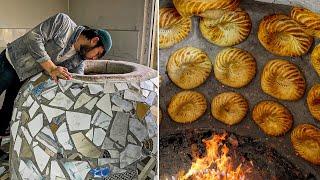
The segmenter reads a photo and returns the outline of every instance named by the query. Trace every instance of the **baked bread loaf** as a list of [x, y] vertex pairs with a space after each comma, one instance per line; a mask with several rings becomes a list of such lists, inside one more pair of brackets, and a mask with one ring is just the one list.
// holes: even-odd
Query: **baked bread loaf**
[[199, 25], [200, 30], [204, 38], [210, 42], [216, 45], [221, 46], [232, 46], [240, 43], [246, 39], [250, 33], [252, 24], [249, 15], [244, 11], [239, 8], [233, 11], [224, 11], [219, 17], [215, 18], [201, 18]]
[[309, 91], [307, 97], [307, 102], [309, 110], [314, 118], [320, 121], [320, 84], [315, 84]]
[[170, 47], [186, 38], [191, 30], [192, 25], [191, 18], [183, 17], [173, 8], [161, 8], [159, 11], [159, 48], [161, 49]]
[[206, 13], [209, 14], [214, 13], [215, 10], [219, 11], [224, 10], [233, 10], [237, 8], [239, 6], [240, 0], [173, 0], [174, 5], [175, 7], [181, 15], [185, 17], [189, 17], [194, 15], [198, 16], [202, 16], [206, 14]]
[[291, 141], [293, 145], [295, 152], [304, 159], [314, 164], [319, 165], [320, 165], [320, 129], [312, 125], [308, 124], [301, 124], [294, 128], [294, 129], [291, 134]]
[[176, 121], [174, 122], [185, 123], [192, 122], [196, 120], [202, 115], [203, 115], [206, 110], [207, 106], [206, 100], [204, 96], [204, 95], [195, 91], [182, 91], [172, 97], [168, 107], [168, 113], [172, 120]]
[[276, 102], [272, 101], [262, 101], [255, 106], [252, 113], [252, 118], [257, 125], [262, 129], [265, 134], [272, 136], [277, 136], [285, 134], [291, 127], [293, 122], [293, 118], [289, 110], [282, 105]]
[[226, 92], [218, 95], [213, 98], [211, 105], [211, 112], [214, 118], [228, 125], [233, 125], [238, 123], [246, 116], [248, 109], [248, 103], [246, 99], [240, 94], [232, 92]]
[[258, 38], [263, 46], [270, 52], [276, 55], [285, 56], [299, 56], [303, 55], [307, 53], [313, 42], [313, 38], [307, 34], [302, 26], [297, 22], [288, 16], [279, 14], [270, 15], [263, 18], [259, 26], [258, 34]]
[[270, 60], [265, 66], [262, 73], [261, 78], [261, 86], [263, 91], [267, 94], [276, 98], [283, 100], [288, 100], [292, 101], [300, 99], [303, 96], [306, 86], [305, 80], [302, 74], [296, 65], [286, 60], [274, 59], [276, 60]]
[[311, 54], [311, 63], [313, 67], [316, 71], [319, 76], [320, 76], [320, 44], [318, 44], [313, 50]]
[[209, 58], [205, 52], [197, 48], [191, 47], [186, 47], [179, 49], [172, 54], [169, 59], [167, 63], [167, 70], [169, 78], [179, 87], [183, 89], [191, 89], [199, 86], [208, 78], [212, 68], [211, 62]]
[[320, 14], [313, 12], [307, 9], [298, 7], [294, 7], [291, 12], [291, 17], [298, 22], [304, 26], [306, 31], [310, 36], [314, 36], [318, 38], [320, 38]]
[[256, 73], [256, 62], [252, 55], [248, 52], [244, 50], [237, 48], [226, 48], [222, 50], [217, 54], [214, 64], [214, 73], [217, 80], [223, 84], [227, 85], [228, 86], [236, 88], [240, 88], [248, 84], [254, 77]]

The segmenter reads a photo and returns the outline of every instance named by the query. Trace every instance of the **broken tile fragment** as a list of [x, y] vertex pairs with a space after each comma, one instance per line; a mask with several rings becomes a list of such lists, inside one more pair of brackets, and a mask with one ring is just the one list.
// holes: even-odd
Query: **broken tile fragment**
[[149, 106], [146, 104], [138, 102], [136, 106], [136, 114], [139, 120], [142, 120], [145, 116], [149, 109]]
[[22, 179], [39, 180], [45, 178], [40, 175], [42, 174], [40, 174], [35, 166], [32, 161], [28, 160], [26, 160], [26, 163], [24, 160], [20, 160], [19, 168], [19, 172]]
[[113, 117], [112, 111], [111, 109], [111, 105], [110, 96], [109, 94], [105, 94], [97, 103], [96, 106], [101, 110], [110, 116]]
[[64, 92], [68, 90], [73, 84], [72, 81], [69, 80], [59, 79], [58, 85], [62, 92]]
[[127, 83], [115, 83], [115, 85], [118, 91], [120, 91], [128, 89], [128, 87]]
[[132, 110], [133, 108], [132, 103], [123, 99], [120, 97], [116, 95], [113, 95], [111, 99], [111, 100], [114, 104], [122, 109], [127, 112]]
[[157, 78], [153, 78], [149, 80], [154, 83], [154, 86], [155, 84], [158, 88], [159, 86], [159, 77], [155, 77]]
[[148, 132], [146, 128], [140, 121], [136, 119], [130, 118], [129, 125], [129, 129], [140, 142], [141, 142], [148, 137]]
[[135, 139], [129, 134], [127, 137], [128, 142], [132, 143], [133, 144], [137, 145], [137, 143]]
[[123, 150], [120, 154], [120, 168], [124, 168], [138, 160], [142, 157], [142, 151], [141, 153], [142, 148], [139, 146], [134, 145], [130, 144], [128, 144], [124, 151]]
[[19, 158], [20, 152], [20, 151], [22, 143], [22, 139], [18, 134], [14, 143], [14, 148], [13, 146], [14, 151], [16, 151]]
[[59, 116], [65, 112], [65, 111], [60, 109], [54, 108], [48, 107], [50, 106], [46, 106], [42, 104], [41, 103], [41, 107], [49, 122], [50, 124], [52, 120], [55, 117]]
[[43, 172], [43, 171], [47, 164], [50, 158], [50, 156], [41, 148], [39, 146], [35, 146], [33, 149], [33, 151], [35, 155], [35, 159], [41, 172]]
[[33, 118], [34, 115], [40, 106], [39, 105], [35, 100], [34, 102], [30, 108], [29, 111], [30, 118]]
[[24, 107], [30, 107], [33, 103], [34, 101], [32, 97], [31, 96], [30, 94], [27, 99], [22, 105]]
[[51, 180], [58, 180], [65, 179], [65, 176], [62, 170], [61, 169], [61, 168], [57, 161], [53, 160], [54, 161], [51, 161], [50, 177]]
[[70, 107], [75, 103], [72, 100], [61, 92], [59, 92], [55, 97], [49, 104], [51, 106], [59, 107], [67, 110], [71, 108]]
[[123, 109], [115, 105], [112, 105], [112, 111], [116, 111], [123, 112]]
[[114, 83], [110, 82], [106, 82], [104, 86], [104, 93], [112, 93], [117, 92], [115, 90]]
[[41, 93], [41, 96], [48, 100], [51, 100], [56, 96], [57, 86], [51, 88], [47, 90], [46, 90]]
[[116, 164], [120, 162], [119, 159], [120, 158], [99, 158], [98, 161], [98, 166], [103, 166], [109, 164]]
[[114, 143], [111, 139], [106, 136], [103, 143], [101, 147], [101, 149], [106, 149], [106, 150], [110, 149], [114, 149]]
[[146, 123], [147, 125], [148, 133], [150, 138], [155, 137], [153, 136], [157, 135], [158, 129], [157, 121], [156, 120], [154, 116], [153, 116], [151, 112], [149, 112], [145, 118]]
[[20, 158], [26, 158], [30, 159], [32, 156], [32, 151], [29, 145], [25, 139], [22, 139], [22, 145], [20, 154]]
[[99, 99], [98, 97], [95, 97], [89, 101], [84, 107], [89, 110], [92, 110], [95, 105]]
[[43, 126], [43, 114], [38, 114], [35, 118], [28, 123], [28, 127], [30, 132], [33, 138], [39, 131], [40, 131]]
[[72, 161], [70, 162], [66, 162], [64, 163], [64, 167], [67, 172], [69, 175], [71, 179], [78, 180], [84, 180], [86, 177], [91, 168], [88, 162], [84, 161]]
[[140, 87], [147, 90], [152, 91], [154, 90], [154, 84], [149, 80], [141, 82], [140, 83]]
[[35, 81], [42, 76], [43, 73], [41, 73], [43, 72], [39, 73], [30, 78], [30, 80], [28, 81], [34, 82]]
[[75, 98], [82, 90], [83, 89], [77, 88], [70, 88], [70, 91]]
[[11, 118], [14, 122], [16, 120], [17, 110], [17, 108], [15, 107], [12, 112], [12, 118]]
[[21, 121], [17, 121], [15, 122], [11, 125], [11, 129], [9, 130], [11, 130], [11, 134], [14, 142], [17, 134], [17, 133], [20, 122]]
[[68, 125], [70, 131], [85, 130], [90, 128], [91, 116], [91, 115], [83, 113], [74, 112], [68, 111], [66, 111], [66, 118]]
[[20, 120], [21, 118], [22, 112], [20, 111], [18, 111], [16, 117], [16, 119]]
[[50, 128], [48, 127], [50, 126], [46, 126], [40, 131], [42, 132], [46, 135], [50, 137], [51, 139], [55, 140], [54, 136]]
[[24, 136], [26, 139], [29, 145], [31, 144], [32, 140], [32, 138], [29, 132], [25, 127], [21, 126], [21, 129], [24, 135]]
[[67, 129], [66, 122], [65, 122], [57, 129], [56, 134], [56, 135], [60, 144], [62, 145], [65, 150], [72, 150], [73, 148], [73, 146]]
[[124, 95], [124, 99], [125, 99], [133, 101], [143, 102], [145, 101], [145, 97], [144, 97], [140, 94], [137, 92], [133, 91], [129, 89], [127, 90], [125, 90]]
[[147, 98], [150, 92], [151, 91], [146, 90], [142, 90], [142, 95], [146, 98]]
[[117, 112], [111, 127], [110, 132], [110, 138], [117, 142], [123, 146], [125, 146], [126, 142], [127, 131], [128, 127], [129, 114], [121, 112]]
[[82, 93], [78, 98], [74, 105], [74, 109], [78, 109], [79, 108], [88, 102], [93, 98], [85, 93]]
[[101, 146], [103, 142], [106, 135], [106, 132], [101, 128], [96, 128], [94, 129], [93, 138], [93, 143], [97, 146]]
[[100, 156], [101, 152], [89, 141], [86, 138], [81, 132], [77, 132], [79, 133], [73, 134], [71, 136], [72, 138], [76, 148], [78, 152], [79, 152], [83, 155], [87, 157], [96, 158], [98, 158]]
[[98, 84], [87, 84], [87, 85], [89, 89], [90, 94], [94, 95], [99, 93], [100, 92], [104, 90], [102, 89], [104, 89], [102, 85]]
[[36, 136], [36, 138], [37, 140], [46, 147], [49, 148], [52, 152], [57, 153], [59, 150], [59, 148], [57, 143], [53, 137], [53, 139], [49, 136], [41, 132]]
[[153, 92], [150, 92], [150, 93], [146, 99], [145, 98], [145, 102], [149, 105], [152, 106], [156, 100], [157, 96], [157, 93]]

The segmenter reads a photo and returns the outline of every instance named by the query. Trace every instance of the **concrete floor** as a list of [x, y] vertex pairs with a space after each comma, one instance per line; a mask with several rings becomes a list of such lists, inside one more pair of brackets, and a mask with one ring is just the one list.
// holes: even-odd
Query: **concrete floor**
[[[285, 157], [286, 157], [299, 167], [310, 170], [314, 174], [318, 174], [316, 179], [320, 179], [320, 166], [316, 166], [296, 156], [290, 141], [290, 131], [282, 137], [272, 137], [266, 136], [252, 120], [251, 115], [254, 105], [263, 100], [273, 100], [279, 102], [288, 108], [294, 117], [294, 127], [302, 123], [310, 123], [320, 128], [320, 121], [315, 120], [311, 115], [306, 104], [306, 99], [307, 93], [314, 84], [319, 83], [319, 77], [309, 62], [310, 60], [310, 52], [306, 55], [298, 58], [282, 57], [273, 55], [263, 48], [257, 37], [257, 33], [259, 22], [264, 16], [276, 13], [283, 13], [289, 15], [291, 8], [290, 6], [269, 4], [247, 0], [241, 2], [240, 7], [247, 11], [251, 18], [253, 27], [249, 36], [243, 43], [234, 46], [249, 51], [255, 57], [257, 64], [257, 74], [250, 84], [245, 87], [238, 89], [227, 87], [218, 82], [215, 78], [212, 71], [210, 76], [206, 82], [199, 87], [192, 90], [203, 93], [207, 100], [208, 107], [206, 113], [198, 120], [190, 124], [179, 124], [172, 121], [169, 117], [166, 110], [172, 96], [182, 90], [171, 82], [166, 73], [166, 63], [170, 55], [179, 48], [187, 46], [193, 46], [205, 50], [213, 62], [217, 53], [223, 48], [214, 45], [205, 40], [202, 36], [198, 28], [198, 17], [193, 17], [193, 27], [192, 31], [186, 39], [172, 47], [168, 49], [160, 50], [159, 61], [160, 74], [163, 79], [160, 89], [160, 106], [163, 112], [163, 120], [160, 126], [160, 138], [169, 134], [188, 129], [199, 128], [223, 128], [240, 135], [254, 137], [274, 147]], [[307, 88], [303, 98], [297, 101], [293, 102], [279, 100], [265, 94], [262, 90], [260, 84], [260, 78], [263, 67], [268, 61], [276, 58], [288, 60], [297, 65], [304, 75], [307, 83]], [[242, 94], [249, 102], [249, 112], [244, 120], [240, 124], [232, 126], [227, 126], [213, 118], [210, 111], [211, 103], [212, 98], [218, 94], [227, 91], [233, 91]], [[160, 0], [160, 7], [164, 7], [173, 6], [170, 0]], [[313, 49], [315, 44], [319, 43], [319, 39], [310, 49]]]

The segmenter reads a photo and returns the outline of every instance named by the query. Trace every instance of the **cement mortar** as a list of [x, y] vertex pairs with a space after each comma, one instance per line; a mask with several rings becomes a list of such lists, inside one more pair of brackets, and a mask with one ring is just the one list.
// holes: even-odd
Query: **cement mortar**
[[[315, 120], [311, 115], [308, 109], [306, 101], [307, 94], [313, 85], [319, 82], [319, 77], [310, 63], [310, 54], [316, 43], [317, 45], [320, 41], [316, 39], [309, 51], [305, 56], [295, 58], [275, 56], [266, 50], [260, 43], [257, 37], [258, 26], [261, 20], [264, 16], [276, 13], [280, 13], [290, 15], [291, 6], [263, 3], [250, 0], [243, 0], [239, 6], [248, 12], [252, 21], [252, 27], [250, 36], [241, 44], [234, 46], [248, 51], [254, 56], [257, 63], [257, 72], [255, 78], [245, 87], [238, 89], [232, 88], [225, 86], [216, 80], [212, 71], [206, 82], [193, 90], [203, 93], [207, 100], [208, 107], [204, 115], [198, 120], [190, 124], [182, 124], [176, 123], [169, 118], [167, 111], [167, 107], [170, 101], [171, 97], [182, 90], [175, 85], [168, 77], [166, 73], [166, 63], [170, 55], [178, 49], [187, 46], [191, 46], [199, 48], [205, 51], [213, 63], [217, 53], [224, 48], [212, 44], [202, 37], [201, 33], [198, 27], [199, 17], [192, 17], [192, 30], [186, 39], [170, 48], [160, 50], [159, 55], [160, 76], [162, 76], [162, 82], [160, 85], [160, 107], [163, 113], [163, 119], [160, 125], [160, 138], [170, 134], [173, 134], [183, 130], [199, 128], [208, 128], [225, 129], [240, 135], [254, 137], [277, 149], [279, 153], [286, 157], [299, 167], [309, 170], [311, 173], [316, 174], [316, 178], [320, 180], [320, 166], [314, 165], [295, 155], [293, 148], [290, 141], [290, 136], [292, 129], [282, 137], [272, 137], [265, 135], [253, 121], [251, 117], [253, 108], [258, 102], [265, 100], [271, 100], [279, 102], [288, 108], [294, 117], [294, 121], [293, 128], [302, 123], [308, 123], [316, 126], [320, 129], [320, 121]], [[279, 100], [268, 95], [263, 92], [260, 85], [260, 80], [263, 67], [269, 60], [277, 58], [287, 60], [297, 65], [305, 77], [307, 85], [306, 91], [303, 97], [297, 101], [287, 101]], [[212, 98], [221, 93], [228, 91], [233, 91], [241, 94], [249, 101], [249, 112], [242, 122], [233, 126], [228, 126], [214, 119], [211, 114], [211, 104]], [[160, 0], [160, 7], [169, 7], [174, 6], [170, 0]]]

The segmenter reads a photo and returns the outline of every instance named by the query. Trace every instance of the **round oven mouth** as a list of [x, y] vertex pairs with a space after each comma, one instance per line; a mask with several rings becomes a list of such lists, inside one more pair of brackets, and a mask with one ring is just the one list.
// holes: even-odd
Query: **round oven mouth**
[[157, 77], [157, 71], [146, 66], [135, 63], [125, 61], [105, 60], [85, 60], [84, 63], [84, 75], [72, 73], [73, 79], [76, 80], [94, 82], [117, 81], [115, 82], [128, 81], [142, 81], [153, 78]]

